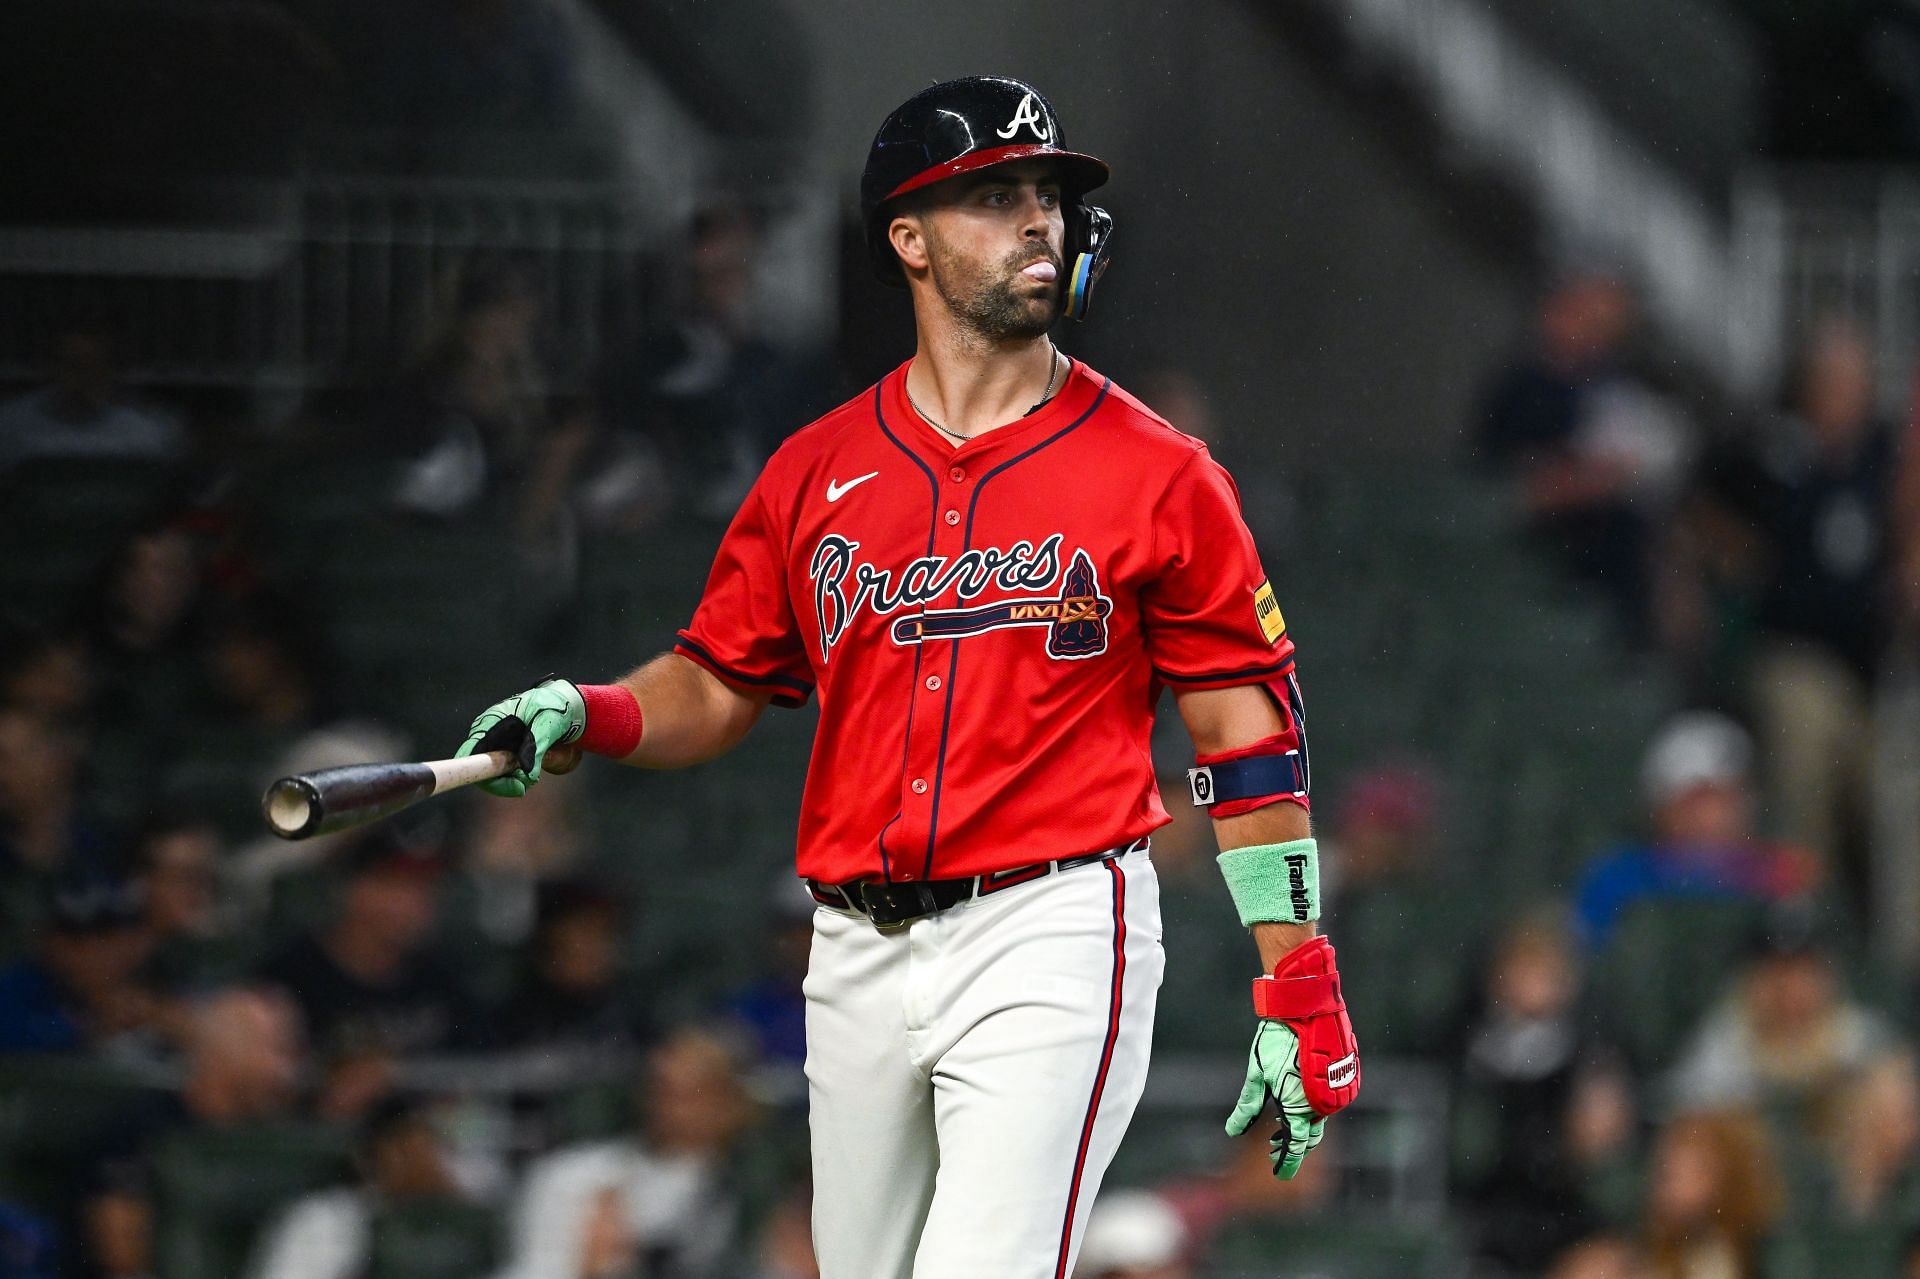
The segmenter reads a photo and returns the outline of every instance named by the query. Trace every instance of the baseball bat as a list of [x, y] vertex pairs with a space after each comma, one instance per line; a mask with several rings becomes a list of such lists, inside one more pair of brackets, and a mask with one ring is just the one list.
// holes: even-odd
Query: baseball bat
[[[377, 821], [434, 795], [507, 775], [518, 766], [514, 752], [496, 750], [436, 761], [356, 764], [277, 779], [266, 791], [261, 804], [272, 833], [289, 840], [299, 840]], [[577, 748], [556, 746], [548, 755], [543, 772], [564, 773], [578, 761]]]

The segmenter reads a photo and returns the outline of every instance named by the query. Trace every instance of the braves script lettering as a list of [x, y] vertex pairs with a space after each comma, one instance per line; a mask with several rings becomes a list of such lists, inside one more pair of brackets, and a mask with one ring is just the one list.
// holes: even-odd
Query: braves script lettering
[[[952, 592], [961, 604], [976, 599], [990, 588], [1025, 595], [1052, 591], [1063, 575], [1062, 534], [1054, 533], [1037, 546], [1025, 538], [1006, 548], [992, 546], [970, 549], [955, 557], [933, 556], [915, 558], [898, 570], [880, 567], [856, 558], [860, 543], [834, 533], [822, 537], [809, 561], [823, 660], [830, 660], [833, 648], [862, 608], [882, 617], [901, 609], [923, 607]], [[1111, 604], [1098, 595], [1098, 586], [1084, 550], [1074, 556], [1075, 575], [1087, 578], [1088, 589], [1065, 600], [1009, 600], [1005, 618], [985, 621], [972, 632], [1007, 625], [1085, 621], [1102, 619]], [[922, 632], [916, 626], [897, 633], [916, 637]]]

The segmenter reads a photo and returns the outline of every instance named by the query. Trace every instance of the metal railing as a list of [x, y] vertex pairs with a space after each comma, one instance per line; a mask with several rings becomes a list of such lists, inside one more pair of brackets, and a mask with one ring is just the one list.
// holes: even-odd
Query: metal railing
[[1763, 374], [1764, 344], [1744, 320], [1749, 307], [1718, 212], [1651, 153], [1629, 140], [1591, 95], [1518, 40], [1480, 0], [1322, 0], [1344, 29], [1356, 56], [1410, 79], [1433, 104], [1447, 131], [1464, 152], [1504, 172], [1528, 192], [1560, 245], [1601, 251], [1621, 259], [1641, 288], [1650, 311], [1693, 357], [1735, 390], [1750, 389]]
[[327, 177], [249, 193], [246, 205], [272, 212], [244, 227], [10, 227], [0, 233], [0, 367], [0, 378], [19, 381], [34, 377], [48, 317], [78, 308], [109, 313], [123, 337], [128, 376], [135, 382], [295, 391], [324, 386], [407, 351], [446, 318], [459, 265], [480, 251], [524, 256], [544, 274], [548, 287], [547, 328], [568, 359], [561, 377], [590, 368], [608, 334], [631, 331], [651, 303], [644, 265], [657, 222], [632, 188], [598, 183], [527, 183]]
[[1902, 420], [1910, 409], [1916, 352], [1920, 350], [1920, 174], [1873, 165], [1756, 168], [1743, 175], [1736, 188], [1733, 206], [1735, 262], [1743, 277], [1738, 290], [1749, 302], [1747, 321], [1770, 369], [1788, 369], [1793, 350], [1814, 319], [1838, 311], [1869, 325], [1876, 344], [1881, 409]]

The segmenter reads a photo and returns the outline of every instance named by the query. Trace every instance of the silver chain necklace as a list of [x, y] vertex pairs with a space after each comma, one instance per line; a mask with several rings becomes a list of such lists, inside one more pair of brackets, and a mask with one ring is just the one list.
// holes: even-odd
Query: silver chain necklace
[[[1040, 400], [1030, 407], [1023, 416], [1031, 415], [1046, 404], [1055, 394], [1055, 383], [1059, 373], [1061, 358], [1057, 348], [1049, 339], [1052, 350], [1049, 378]], [[903, 377], [903, 388], [913, 410], [930, 425], [957, 444], [966, 442], [974, 437], [959, 434], [950, 430], [933, 418], [917, 403]]]

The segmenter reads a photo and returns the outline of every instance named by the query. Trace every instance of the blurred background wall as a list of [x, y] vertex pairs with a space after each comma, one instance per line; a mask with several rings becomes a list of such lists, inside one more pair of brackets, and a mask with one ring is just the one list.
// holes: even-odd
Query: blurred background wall
[[1170, 713], [1154, 743], [1175, 823], [1155, 836], [1170, 958], [1152, 1081], [1090, 1231], [1081, 1276], [1691, 1278], [1920, 1275], [1920, 1088], [1913, 1057], [1920, 947], [1920, 458], [1913, 432], [1920, 304], [1920, 14], [1909, 1], [1217, 0], [945, 5], [822, 0], [15, 0], [0, 17], [0, 1276], [795, 1279], [810, 1275], [801, 989], [813, 904], [792, 879], [792, 838], [814, 712], [772, 712], [735, 754], [677, 775], [588, 766], [512, 805], [468, 795], [357, 837], [289, 846], [262, 836], [258, 793], [297, 767], [447, 753], [477, 709], [550, 671], [602, 680], [661, 651], [693, 611], [725, 523], [778, 441], [912, 354], [906, 298], [869, 277], [854, 211], [859, 166], [885, 112], [931, 81], [983, 71], [1024, 76], [1052, 96], [1073, 143], [1109, 160], [1117, 255], [1089, 322], [1055, 335], [1230, 467], [1302, 655], [1333, 936], [1366, 1057], [1366, 1089], [1295, 1183], [1272, 1182], [1262, 1144], [1218, 1135], [1240, 1075], [1250, 957], [1181, 786], [1191, 747]]

